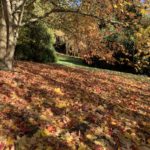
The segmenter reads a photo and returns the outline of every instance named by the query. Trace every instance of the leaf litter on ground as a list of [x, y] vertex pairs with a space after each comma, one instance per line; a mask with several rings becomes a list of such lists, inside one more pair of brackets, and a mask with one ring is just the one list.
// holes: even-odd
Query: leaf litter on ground
[[12, 72], [0, 71], [0, 150], [8, 149], [25, 150], [32, 150], [36, 149], [43, 150], [117, 150], [146, 150], [150, 149], [150, 82], [147, 82], [150, 78], [144, 77], [147, 80], [139, 80], [123, 75], [119, 75], [108, 72], [100, 71], [94, 71], [78, 68], [73, 68], [52, 64], [48, 65], [28, 62], [16, 62], [15, 70]]

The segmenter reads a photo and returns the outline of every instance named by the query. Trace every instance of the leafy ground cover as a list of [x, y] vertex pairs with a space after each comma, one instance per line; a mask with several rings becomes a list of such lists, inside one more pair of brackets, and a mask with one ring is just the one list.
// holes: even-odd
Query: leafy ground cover
[[18, 150], [101, 150], [150, 150], [150, 78], [138, 76], [130, 77], [126, 74], [116, 74], [108, 71], [95, 71], [79, 68], [73, 68], [56, 64], [47, 65], [28, 62], [16, 62], [15, 68], [14, 72], [0, 71], [0, 150], [6, 149], [6, 148]]

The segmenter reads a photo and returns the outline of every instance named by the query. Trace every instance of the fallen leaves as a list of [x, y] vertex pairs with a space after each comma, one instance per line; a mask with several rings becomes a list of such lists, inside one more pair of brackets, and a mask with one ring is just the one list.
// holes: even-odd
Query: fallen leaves
[[15, 72], [10, 72], [0, 71], [0, 150], [2, 150], [12, 146], [13, 149], [26, 150], [30, 149], [49, 150], [57, 149], [58, 150], [106, 150], [120, 149], [124, 150], [141, 149], [150, 149], [150, 127], [149, 121], [150, 119], [150, 81], [137, 80], [123, 76], [101, 71], [94, 72], [80, 69], [76, 69], [55, 65], [47, 65], [24, 62], [18, 62], [16, 67]]

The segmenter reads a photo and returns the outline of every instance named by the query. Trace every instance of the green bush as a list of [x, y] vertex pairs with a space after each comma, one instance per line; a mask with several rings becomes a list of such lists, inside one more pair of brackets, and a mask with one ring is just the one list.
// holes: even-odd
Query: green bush
[[44, 24], [38, 22], [38, 23], [31, 24], [26, 26], [21, 29], [20, 34], [19, 40], [16, 47], [15, 55], [15, 59], [26, 60], [40, 62], [48, 63], [49, 62], [53, 62], [57, 61], [57, 56], [56, 58], [55, 50], [53, 46], [55, 42], [55, 40], [53, 32]]

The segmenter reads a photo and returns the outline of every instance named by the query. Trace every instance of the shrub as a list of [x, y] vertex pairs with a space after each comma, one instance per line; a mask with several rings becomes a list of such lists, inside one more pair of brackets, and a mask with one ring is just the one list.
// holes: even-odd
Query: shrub
[[46, 25], [39, 22], [32, 24], [26, 26], [21, 29], [20, 34], [19, 40], [16, 47], [15, 55], [15, 59], [27, 60], [31, 61], [42, 62], [46, 63], [49, 62], [54, 62], [57, 60], [54, 47], [53, 46], [55, 42], [54, 34], [53, 33]]

